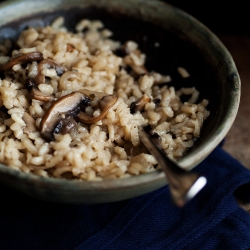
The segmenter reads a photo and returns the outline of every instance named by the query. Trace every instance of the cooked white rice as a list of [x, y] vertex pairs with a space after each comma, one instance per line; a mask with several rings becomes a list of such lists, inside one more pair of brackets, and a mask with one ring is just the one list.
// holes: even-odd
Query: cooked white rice
[[[195, 88], [183, 88], [176, 91], [173, 87], [169, 87], [171, 83], [171, 76], [149, 71], [144, 67], [146, 56], [134, 41], [127, 41], [124, 45], [111, 39], [112, 31], [106, 29], [101, 21], [83, 20], [77, 24], [75, 33], [70, 32], [63, 26], [64, 20], [60, 17], [47, 27], [29, 28], [23, 31], [16, 42], [21, 49], [11, 51], [11, 57], [7, 56], [11, 47], [8, 41], [0, 46], [0, 61], [2, 65], [20, 55], [36, 52], [42, 53], [43, 59], [52, 59], [66, 70], [61, 76], [55, 68], [46, 66], [39, 70], [39, 60], [34, 60], [27, 63], [17, 63], [4, 72], [4, 76], [0, 81], [0, 105], [1, 109], [0, 126], [0, 162], [11, 168], [45, 177], [68, 178], [75, 178], [85, 180], [100, 180], [108, 178], [121, 178], [153, 171], [157, 165], [157, 160], [146, 151], [138, 154], [129, 153], [128, 147], [135, 153], [135, 148], [141, 145], [138, 133], [138, 127], [142, 125], [151, 125], [153, 131], [161, 137], [161, 146], [170, 157], [178, 160], [193, 145], [195, 140], [199, 135], [204, 121], [210, 113], [206, 108], [209, 100], [204, 100], [197, 104], [199, 93]], [[91, 124], [87, 124], [78, 120], [71, 130], [63, 134], [60, 129], [53, 139], [47, 140], [41, 133], [41, 122], [50, 106], [57, 100], [71, 93], [81, 91], [85, 89], [102, 93], [101, 96], [115, 96], [117, 100], [100, 120], [94, 118], [102, 114], [102, 110], [97, 106], [100, 99], [98, 94], [84, 112], [95, 121]], [[38, 100], [28, 87], [28, 82], [34, 80], [38, 74], [45, 76], [45, 81], [38, 83], [35, 87], [39, 93], [49, 99]], [[132, 103], [143, 97], [146, 101], [141, 110], [133, 113], [130, 108]], [[117, 56], [114, 52], [121, 47], [125, 48], [127, 54], [123, 57]], [[180, 67], [176, 70], [185, 78], [190, 76], [186, 69]], [[189, 101], [182, 103], [180, 97], [184, 95], [191, 96]], [[128, 72], [128, 66], [133, 70]], [[162, 87], [161, 83], [168, 83]]]

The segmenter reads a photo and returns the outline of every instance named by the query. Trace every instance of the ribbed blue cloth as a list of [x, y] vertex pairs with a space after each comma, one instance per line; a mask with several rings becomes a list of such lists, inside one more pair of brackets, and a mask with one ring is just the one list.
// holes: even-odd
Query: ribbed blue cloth
[[170, 200], [168, 186], [139, 197], [124, 201], [107, 204], [91, 205], [68, 205], [46, 202], [34, 199], [3, 186], [0, 189], [1, 200], [0, 207], [0, 249], [7, 250], [21, 249], [26, 250], [58, 250], [101, 250], [176, 250], [180, 249], [191, 250], [231, 250], [241, 250], [250, 248], [250, 214], [238, 206], [235, 197], [235, 193], [246, 201], [250, 201], [250, 171], [243, 166], [218, 146], [196, 169], [207, 177], [209, 183], [197, 196], [182, 208], [175, 207]]

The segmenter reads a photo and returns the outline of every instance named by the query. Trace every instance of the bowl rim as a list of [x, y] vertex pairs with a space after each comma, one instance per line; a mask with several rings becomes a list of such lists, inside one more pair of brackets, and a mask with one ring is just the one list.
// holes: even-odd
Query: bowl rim
[[[210, 42], [212, 47], [217, 46], [217, 50], [222, 51], [220, 56], [224, 58], [226, 65], [227, 74], [231, 77], [230, 81], [232, 85], [232, 92], [228, 101], [228, 107], [224, 119], [222, 120], [212, 136], [202, 143], [202, 150], [198, 147], [178, 162], [182, 167], [189, 170], [195, 167], [207, 157], [224, 138], [230, 129], [236, 117], [238, 110], [240, 101], [241, 81], [236, 66], [232, 57], [228, 50], [216, 35], [206, 26], [190, 14], [170, 4], [156, 0], [142, 1], [144, 0], [126, 0], [127, 4], [147, 5], [152, 7], [152, 11], [161, 11], [167, 8], [171, 8], [171, 13], [177, 13], [179, 19], [186, 19], [189, 23], [193, 22], [197, 25], [197, 29], [202, 30], [203, 33]], [[14, 175], [24, 181], [32, 183], [38, 182], [41, 187], [44, 188], [44, 181], [52, 188], [59, 185], [62, 188], [73, 190], [78, 190], [79, 187], [83, 190], [95, 189], [98, 193], [99, 190], [110, 190], [114, 188], [120, 189], [125, 187], [129, 188], [136, 185], [141, 186], [151, 181], [156, 182], [158, 181], [160, 187], [168, 183], [163, 172], [159, 170], [136, 176], [132, 176], [128, 178], [116, 179], [97, 181], [87, 181], [69, 180], [53, 178], [46, 178], [30, 174], [20, 172], [6, 167], [2, 164], [0, 164], [0, 172], [8, 176]], [[78, 5], [81, 1], [81, 5], [80, 7], [98, 2], [98, 5], [103, 6], [108, 3], [112, 5], [112, 8], [116, 8], [116, 1], [110, 0], [86, 0], [82, 1], [74, 0], [70, 1], [64, 0], [48, 0], [42, 1], [36, 0], [32, 1], [18, 0], [10, 0], [5, 2], [0, 3], [0, 16], [4, 16], [5, 18], [0, 20], [0, 27], [12, 21], [11, 16], [14, 15], [16, 19], [21, 18], [24, 16], [30, 16], [30, 8], [34, 8], [32, 15], [39, 13], [41, 10], [51, 12], [56, 9], [59, 5], [63, 8], [68, 8]], [[16, 9], [20, 9], [23, 3], [28, 4], [29, 8], [27, 7], [24, 13], [20, 11], [17, 13]]]

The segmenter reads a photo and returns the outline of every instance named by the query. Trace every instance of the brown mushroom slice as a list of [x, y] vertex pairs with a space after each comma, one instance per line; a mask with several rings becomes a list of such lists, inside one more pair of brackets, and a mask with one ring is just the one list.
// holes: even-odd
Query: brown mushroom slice
[[19, 54], [15, 57], [11, 58], [8, 62], [5, 63], [0, 66], [0, 71], [6, 71], [11, 70], [13, 66], [18, 64], [22, 64], [34, 61], [39, 61], [43, 60], [43, 54], [39, 52], [29, 52], [31, 53]]
[[41, 92], [37, 87], [33, 86], [31, 90], [31, 94], [33, 99], [39, 100], [45, 102], [52, 100], [54, 97], [55, 96], [51, 95]]
[[144, 108], [145, 104], [150, 102], [151, 100], [151, 99], [148, 95], [144, 94], [143, 94], [141, 98], [140, 98], [136, 101], [131, 103], [130, 108], [130, 110], [132, 114], [137, 112], [138, 111], [142, 111]]
[[53, 140], [53, 133], [57, 125], [60, 121], [60, 120], [65, 118], [70, 115], [76, 116], [75, 115], [76, 110], [80, 108], [80, 106], [82, 102], [89, 103], [89, 97], [84, 94], [80, 92], [73, 92], [60, 98], [55, 101], [49, 108], [45, 113], [41, 121], [40, 126], [40, 131], [43, 138], [49, 140]]
[[123, 61], [124, 61], [126, 65], [130, 66], [131, 68], [136, 74], [141, 75], [147, 74], [149, 73], [145, 66], [143, 65], [136, 65], [130, 54], [132, 53], [140, 57], [141, 53], [141, 51], [135, 48], [131, 50], [130, 45], [129, 47], [129, 42], [126, 42], [123, 47], [122, 50], [127, 55], [123, 57]]
[[36, 76], [34, 77], [34, 81], [36, 85], [38, 85], [45, 82], [45, 76], [46, 75], [42, 74], [42, 71], [45, 67], [50, 68], [54, 68], [56, 71], [57, 75], [61, 76], [65, 71], [65, 68], [55, 61], [50, 59], [43, 59], [38, 65], [38, 72]]
[[99, 102], [99, 107], [101, 111], [101, 113], [99, 116], [95, 117], [89, 115], [81, 111], [78, 116], [78, 119], [82, 122], [88, 124], [92, 124], [97, 122], [103, 118], [107, 113], [114, 105], [117, 102], [118, 98], [117, 96], [107, 95], [105, 96], [103, 96]]
[[103, 92], [98, 92], [87, 89], [81, 89], [77, 91], [83, 93], [88, 96], [90, 96], [88, 97], [92, 100], [97, 97], [97, 98], [101, 99], [102, 97], [107, 96], [107, 94]]
[[70, 116], [66, 118], [61, 120], [60, 121], [57, 125], [54, 131], [55, 133], [59, 133], [63, 134], [63, 135], [68, 133], [74, 129], [76, 128], [77, 124], [77, 123], [74, 118], [73, 116]]
[[26, 134], [28, 134], [36, 131], [37, 130], [35, 122], [35, 120], [29, 113], [25, 112], [24, 113], [22, 118], [26, 125], [27, 126], [23, 128], [23, 132]]
[[71, 53], [74, 49], [75, 48], [74, 45], [73, 45], [69, 43], [67, 45], [67, 50], [66, 51]]

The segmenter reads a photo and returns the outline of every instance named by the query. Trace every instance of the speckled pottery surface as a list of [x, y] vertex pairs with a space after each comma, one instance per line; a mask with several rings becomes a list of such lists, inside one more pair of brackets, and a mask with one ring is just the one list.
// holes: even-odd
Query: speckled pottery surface
[[[7, 1], [0, 4], [0, 39], [11, 38], [16, 38], [20, 31], [30, 25], [48, 25], [52, 20], [61, 15], [65, 17], [65, 24], [69, 29], [73, 28], [75, 23], [83, 18], [96, 19], [102, 20], [106, 27], [114, 31], [114, 38], [123, 41], [129, 38], [138, 42], [148, 56], [148, 67], [155, 66], [159, 72], [164, 71], [164, 67], [180, 63], [188, 69], [194, 77], [192, 83], [201, 91], [201, 97], [210, 100], [208, 109], [212, 112], [204, 125], [200, 138], [196, 141], [195, 146], [178, 162], [183, 168], [192, 169], [209, 155], [214, 148], [221, 142], [231, 127], [237, 114], [240, 98], [240, 79], [234, 61], [225, 47], [215, 35], [201, 23], [186, 13], [172, 6], [158, 1], [132, 0], [121, 1], [117, 0], [73, 0], [69, 1], [63, 0], [43, 1]], [[138, 196], [157, 189], [167, 184], [165, 176], [161, 170], [137, 176], [122, 179], [98, 181], [97, 182], [72, 180], [52, 179], [37, 176], [16, 171], [0, 164], [0, 181], [20, 191], [39, 199], [56, 202], [76, 204], [102, 203], [122, 200]], [[175, 88], [182, 87], [183, 82], [174, 83]], [[159, 43], [159, 48], [153, 45]]]

